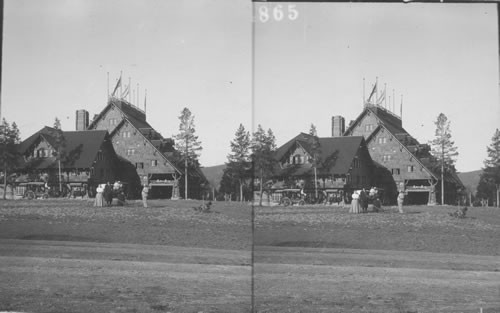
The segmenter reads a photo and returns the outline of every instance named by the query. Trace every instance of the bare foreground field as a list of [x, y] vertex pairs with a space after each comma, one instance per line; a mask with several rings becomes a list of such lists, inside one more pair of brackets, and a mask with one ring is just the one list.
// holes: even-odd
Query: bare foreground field
[[38, 200], [34, 201], [0, 201], [0, 311], [47, 312], [251, 312], [251, 206], [232, 203], [217, 203], [210, 214], [195, 212], [191, 207], [199, 205], [202, 201], [149, 201], [150, 208], [142, 208], [139, 202], [131, 202], [125, 207], [95, 208], [87, 200]]
[[303, 207], [275, 207], [255, 208], [254, 233], [253, 296], [251, 291], [252, 277], [251, 259], [252, 241], [251, 207], [245, 204], [216, 202], [211, 213], [197, 213], [191, 207], [199, 205], [201, 201], [150, 201], [150, 208], [142, 208], [139, 202], [130, 202], [126, 207], [94, 208], [87, 200], [48, 200], [26, 201], [0, 201], [0, 311], [50, 312], [251, 312], [252, 296], [255, 312], [420, 312], [494, 312], [500, 312], [500, 211], [493, 208], [471, 208], [466, 219], [451, 218], [448, 214], [457, 208], [451, 207], [409, 207], [406, 214], [397, 214], [395, 208], [385, 208], [385, 212], [354, 215], [347, 213], [347, 208], [317, 206]]
[[406, 207], [406, 214], [397, 214], [395, 208], [385, 208], [384, 212], [354, 215], [347, 213], [348, 209], [317, 206], [305, 207], [277, 208], [256, 208], [254, 250], [255, 312], [395, 312], [399, 313], [426, 312], [500, 312], [500, 210], [492, 208], [470, 208], [467, 219], [457, 219], [448, 215], [456, 207]]

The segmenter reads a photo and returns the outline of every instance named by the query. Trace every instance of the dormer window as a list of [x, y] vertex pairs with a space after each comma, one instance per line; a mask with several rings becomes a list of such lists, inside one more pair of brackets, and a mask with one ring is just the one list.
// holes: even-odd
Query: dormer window
[[304, 164], [304, 158], [305, 160], [304, 156], [300, 155], [296, 154], [298, 155], [294, 155], [292, 160], [292, 164]]

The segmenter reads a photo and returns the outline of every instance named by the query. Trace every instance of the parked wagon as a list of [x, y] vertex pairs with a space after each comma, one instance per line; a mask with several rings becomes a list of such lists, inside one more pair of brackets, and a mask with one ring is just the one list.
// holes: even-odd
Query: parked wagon
[[38, 198], [47, 199], [49, 196], [49, 190], [46, 186], [44, 182], [28, 182], [26, 183], [20, 183], [19, 186], [21, 190], [23, 190], [22, 197], [30, 200]]
[[302, 189], [284, 189], [279, 191], [282, 195], [280, 202], [281, 205], [287, 206], [296, 204], [300, 205], [304, 205], [306, 203], [305, 198], [305, 194]]

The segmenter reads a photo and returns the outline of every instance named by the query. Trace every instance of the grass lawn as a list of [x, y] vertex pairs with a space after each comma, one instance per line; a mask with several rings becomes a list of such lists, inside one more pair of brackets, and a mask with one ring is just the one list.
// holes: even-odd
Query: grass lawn
[[154, 200], [148, 201], [149, 208], [143, 208], [141, 201], [131, 201], [124, 207], [106, 207], [94, 208], [91, 200], [56, 199], [31, 201], [19, 200], [0, 201], [0, 298], [0, 311], [49, 312], [251, 312], [251, 207], [245, 204], [216, 202], [209, 213], [196, 212], [193, 208], [200, 205], [202, 201], [182, 201]]
[[255, 309], [259, 312], [382, 312], [409, 313], [422, 312], [500, 312], [500, 210], [493, 208], [470, 208], [466, 219], [457, 219], [449, 215], [456, 207], [407, 206], [404, 214], [398, 214], [396, 207], [385, 207], [382, 213], [348, 214], [348, 208], [317, 206], [256, 208], [255, 216], [254, 257]]

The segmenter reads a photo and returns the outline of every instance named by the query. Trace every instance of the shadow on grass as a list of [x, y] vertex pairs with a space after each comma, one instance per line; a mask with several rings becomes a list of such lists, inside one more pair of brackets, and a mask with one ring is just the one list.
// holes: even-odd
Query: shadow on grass
[[346, 245], [341, 245], [337, 243], [332, 242], [320, 241], [286, 241], [282, 242], [279, 242], [271, 244], [274, 246], [285, 247], [294, 247], [315, 248], [349, 248], [353, 249], [356, 248], [352, 246], [348, 247], [344, 246]]
[[54, 234], [34, 234], [30, 235], [24, 236], [18, 239], [25, 240], [38, 240], [59, 241], [71, 241], [92, 242], [99, 242], [99, 240], [94, 238], [89, 237], [75, 236], [70, 235]]

